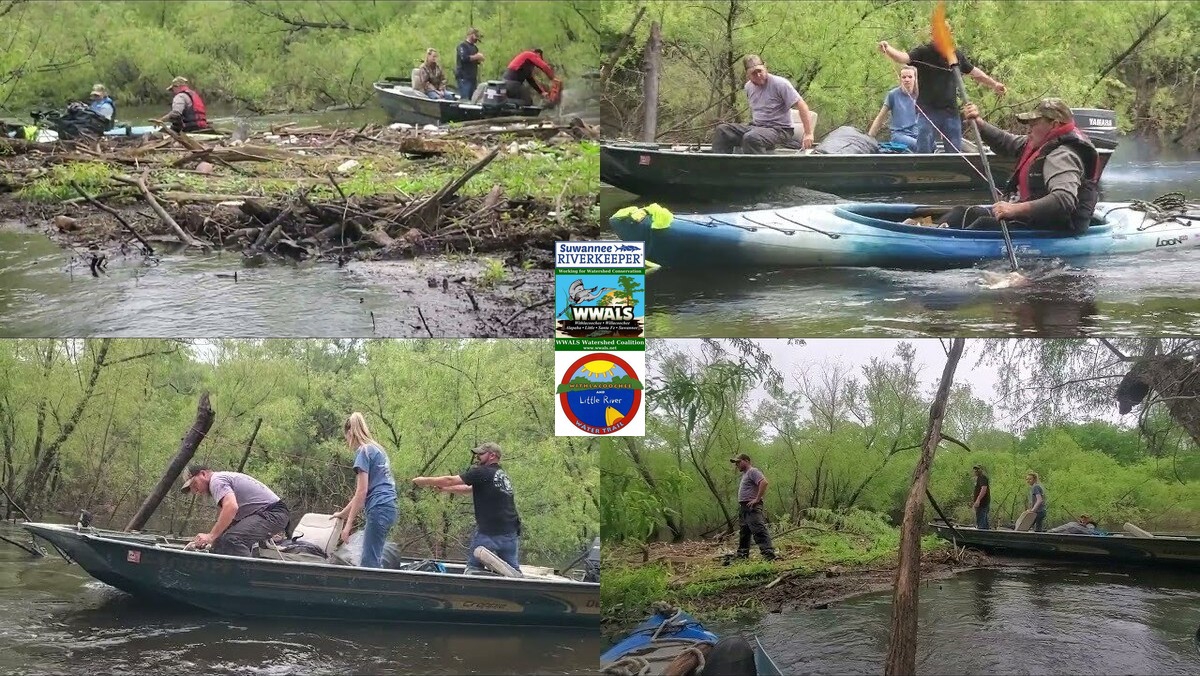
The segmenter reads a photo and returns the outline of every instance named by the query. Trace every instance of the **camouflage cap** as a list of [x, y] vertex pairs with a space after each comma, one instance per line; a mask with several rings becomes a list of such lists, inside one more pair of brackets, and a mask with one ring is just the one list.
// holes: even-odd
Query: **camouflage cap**
[[169, 87], [168, 86], [168, 91], [178, 86], [185, 86], [189, 84], [188, 80], [181, 76], [177, 76], [173, 78], [173, 79]]
[[744, 69], [747, 73], [757, 67], [765, 65], [762, 57], [756, 54], [749, 54], [743, 57], [743, 65]]
[[1040, 101], [1037, 107], [1032, 111], [1021, 113], [1016, 116], [1019, 121], [1029, 123], [1041, 118], [1048, 119], [1062, 124], [1073, 120], [1073, 115], [1069, 106], [1059, 98], [1047, 98]]
[[473, 455], [482, 455], [486, 453], [493, 453], [498, 456], [502, 456], [502, 451], [500, 446], [494, 442], [486, 442], [471, 450]]

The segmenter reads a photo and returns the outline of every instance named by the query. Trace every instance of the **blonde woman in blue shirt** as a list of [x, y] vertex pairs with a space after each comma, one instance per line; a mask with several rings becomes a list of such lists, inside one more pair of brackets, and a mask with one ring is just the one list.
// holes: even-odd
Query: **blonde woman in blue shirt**
[[345, 440], [355, 453], [354, 468], [356, 475], [355, 492], [347, 505], [333, 516], [346, 519], [341, 535], [343, 543], [349, 539], [355, 519], [361, 510], [364, 517], [364, 530], [363, 547], [360, 566], [379, 568], [383, 551], [389, 531], [397, 521], [397, 496], [388, 456], [381, 446], [372, 438], [362, 414], [354, 411], [346, 421], [344, 427]]

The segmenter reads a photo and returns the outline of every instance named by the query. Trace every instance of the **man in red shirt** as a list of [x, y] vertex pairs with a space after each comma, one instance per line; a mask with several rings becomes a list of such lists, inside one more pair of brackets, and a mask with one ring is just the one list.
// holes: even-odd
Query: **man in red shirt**
[[547, 75], [552, 81], [556, 77], [553, 68], [543, 60], [543, 50], [537, 48], [521, 52], [509, 62], [502, 78], [506, 83], [506, 93], [509, 98], [520, 100], [523, 105], [533, 105], [532, 91], [537, 91], [543, 96], [547, 96], [549, 92], [538, 83], [532, 74], [535, 68], [539, 69]]

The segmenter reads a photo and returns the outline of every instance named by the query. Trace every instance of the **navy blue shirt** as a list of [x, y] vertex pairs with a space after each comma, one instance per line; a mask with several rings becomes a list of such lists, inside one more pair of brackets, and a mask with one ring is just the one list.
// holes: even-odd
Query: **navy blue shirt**
[[465, 40], [457, 47], [456, 58], [456, 64], [455, 75], [456, 79], [477, 79], [479, 62], [473, 61], [470, 58], [479, 52], [478, 46], [470, 41]]

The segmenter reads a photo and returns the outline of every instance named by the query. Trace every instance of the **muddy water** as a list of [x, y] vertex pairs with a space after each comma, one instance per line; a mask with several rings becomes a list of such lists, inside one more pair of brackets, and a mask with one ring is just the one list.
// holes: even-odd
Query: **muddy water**
[[[925, 584], [920, 590], [917, 671], [923, 674], [1200, 674], [1200, 649], [1197, 633], [1200, 622], [1200, 579], [1185, 573], [1142, 571], [1082, 571], [1041, 565], [1027, 568], [972, 571], [947, 580]], [[887, 649], [891, 593], [867, 595], [823, 610], [766, 615], [758, 624], [714, 626], [721, 633], [756, 634], [784, 674], [880, 674]]]
[[[600, 643], [598, 631], [517, 628], [363, 624], [223, 618], [184, 608], [143, 602], [91, 578], [77, 566], [69, 565], [51, 551], [48, 558], [33, 559], [13, 546], [0, 542], [0, 672], [30, 674], [65, 673], [126, 673], [311, 674], [529, 674], [580, 674], [594, 672]], [[0, 525], [0, 534], [26, 542], [29, 536], [10, 526]]]
[[[1064, 337], [1098, 335], [1192, 335], [1200, 332], [1200, 252], [1194, 251], [1156, 251], [1137, 256], [1097, 259], [1064, 268], [1028, 288], [997, 290], [981, 288], [979, 271], [969, 269], [932, 272], [901, 272], [876, 268], [742, 271], [734, 273], [659, 270], [648, 281], [647, 334], [656, 337], [759, 337], [812, 336], [910, 337], [935, 335]], [[1180, 191], [1193, 201], [1200, 199], [1200, 154], [1180, 150], [1160, 151], [1124, 138], [1102, 178], [1103, 199], [1111, 201], [1149, 200], [1170, 191]], [[986, 199], [986, 195], [929, 193], [838, 195], [791, 189], [722, 204], [663, 203], [674, 210], [707, 212], [770, 208], [808, 203], [828, 203], [844, 199], [949, 204]], [[649, 201], [606, 187], [601, 196], [602, 220], [624, 205]], [[1002, 261], [996, 269], [1008, 270]]]
[[78, 336], [235, 337], [429, 337], [507, 336], [512, 337], [550, 337], [552, 324], [550, 304], [517, 314], [522, 309], [551, 296], [551, 284], [548, 271], [509, 269], [499, 278], [489, 279], [486, 262], [439, 258], [383, 263], [350, 263], [340, 268], [332, 263], [253, 265], [239, 253], [203, 254], [164, 250], [154, 263], [134, 254], [109, 261], [106, 274], [94, 278], [85, 259], [51, 241], [34, 229], [0, 228], [0, 337]]

